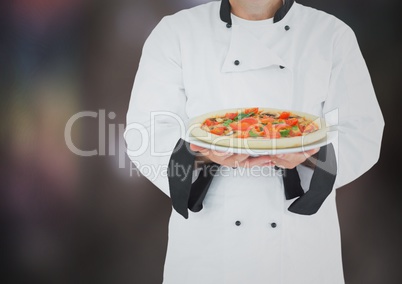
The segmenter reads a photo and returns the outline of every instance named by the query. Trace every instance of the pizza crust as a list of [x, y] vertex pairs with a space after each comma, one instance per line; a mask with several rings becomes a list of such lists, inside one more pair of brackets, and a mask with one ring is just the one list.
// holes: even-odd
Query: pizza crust
[[227, 113], [232, 112], [238, 112], [245, 109], [228, 109], [207, 113], [191, 119], [188, 125], [188, 130], [191, 134], [191, 135], [197, 139], [210, 144], [215, 145], [233, 148], [254, 149], [278, 149], [299, 147], [313, 143], [324, 138], [327, 133], [327, 127], [324, 119], [310, 114], [296, 111], [267, 108], [259, 108], [259, 110], [270, 112], [276, 112], [280, 113], [284, 111], [287, 111], [312, 121], [317, 125], [319, 129], [313, 132], [301, 136], [273, 139], [261, 137], [255, 138], [236, 138], [228, 136], [222, 136], [216, 135], [202, 129], [201, 126], [205, 119], [219, 116], [223, 116]]

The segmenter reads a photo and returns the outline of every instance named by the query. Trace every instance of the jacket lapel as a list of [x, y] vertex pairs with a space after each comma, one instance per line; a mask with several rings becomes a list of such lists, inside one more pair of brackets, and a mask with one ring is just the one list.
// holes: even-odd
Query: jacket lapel
[[[223, 73], [234, 72], [240, 72], [265, 68], [273, 65], [286, 67], [286, 63], [279, 56], [251, 34], [245, 29], [240, 26], [232, 26], [232, 35], [229, 49], [221, 70]], [[238, 60], [238, 64], [234, 63]]]

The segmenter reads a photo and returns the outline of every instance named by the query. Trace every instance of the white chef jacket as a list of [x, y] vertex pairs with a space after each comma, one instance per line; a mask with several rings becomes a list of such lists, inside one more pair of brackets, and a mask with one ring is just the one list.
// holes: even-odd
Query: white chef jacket
[[[338, 171], [334, 189], [350, 182], [368, 170], [378, 159], [384, 123], [365, 63], [352, 30], [340, 20], [323, 12], [295, 3], [281, 20], [267, 26], [270, 37], [258, 38], [238, 20], [227, 26], [220, 18], [220, 1], [214, 1], [163, 18], [146, 41], [133, 89], [128, 112], [125, 136], [129, 155], [140, 171], [168, 196], [169, 186], [166, 170], [173, 148], [183, 133], [183, 123], [196, 116], [209, 112], [228, 108], [265, 107], [295, 110], [326, 117], [329, 124], [337, 125], [337, 138], [333, 143], [337, 153]], [[188, 220], [173, 210], [169, 225], [169, 237], [163, 283], [168, 284], [242, 284], [246, 283], [301, 284], [343, 284], [340, 236], [335, 200], [335, 190], [331, 193], [316, 214], [308, 216], [291, 213], [287, 209], [294, 200], [285, 200], [282, 179], [275, 170], [269, 175], [241, 175], [240, 170], [222, 167], [213, 179], [200, 212], [190, 214]], [[297, 166], [303, 188], [307, 192], [312, 171], [302, 166]]]

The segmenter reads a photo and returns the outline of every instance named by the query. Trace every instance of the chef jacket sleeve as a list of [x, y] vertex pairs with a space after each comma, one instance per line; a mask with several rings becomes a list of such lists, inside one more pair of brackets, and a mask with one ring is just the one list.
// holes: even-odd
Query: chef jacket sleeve
[[182, 139], [185, 135], [185, 125], [188, 121], [188, 117], [185, 111], [187, 99], [183, 83], [180, 48], [180, 41], [169, 22], [169, 17], [165, 17], [152, 32], [144, 44], [143, 51], [133, 87], [127, 115], [127, 125], [124, 135], [127, 145], [127, 154], [139, 171], [164, 193], [171, 197], [174, 209], [187, 218], [187, 207], [194, 211], [202, 210], [202, 202], [212, 178], [209, 172], [200, 175], [194, 168], [194, 154], [189, 148], [189, 144]]
[[149, 36], [144, 45], [130, 100], [127, 116], [127, 125], [124, 135], [127, 145], [127, 154], [143, 175], [151, 181], [162, 191], [169, 196], [169, 188], [167, 174], [167, 168], [172, 151], [185, 130], [184, 126], [188, 118], [185, 112], [186, 97], [182, 79], [182, 73], [179, 40], [165, 16]]
[[352, 181], [367, 171], [378, 161], [384, 124], [383, 117], [377, 101], [368, 70], [363, 57], [360, 51], [354, 32], [348, 27], [334, 42], [333, 51], [333, 62], [329, 90], [328, 94], [323, 107], [323, 111], [326, 115], [327, 123], [333, 125], [337, 125], [338, 139], [333, 143], [335, 147], [338, 161], [338, 172], [335, 184], [335, 188], [340, 187]]

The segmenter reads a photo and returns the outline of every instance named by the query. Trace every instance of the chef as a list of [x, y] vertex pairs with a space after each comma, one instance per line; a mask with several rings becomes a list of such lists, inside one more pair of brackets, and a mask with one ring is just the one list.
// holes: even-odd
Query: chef
[[[173, 208], [169, 225], [169, 240], [164, 272], [164, 284], [267, 284], [337, 284], [344, 283], [342, 265], [340, 234], [335, 201], [335, 189], [352, 181], [372, 167], [378, 160], [384, 122], [378, 105], [369, 74], [353, 31], [344, 23], [331, 15], [299, 4], [292, 0], [221, 0], [208, 3], [164, 17], [152, 32], [145, 43], [129, 106], [125, 136], [129, 156], [139, 169], [162, 191], [171, 197]], [[191, 118], [225, 108], [266, 107], [300, 111], [326, 118], [328, 125], [336, 125], [336, 138], [322, 148], [298, 153], [253, 157], [242, 154], [221, 154], [187, 143], [182, 128]], [[252, 172], [244, 171], [248, 166], [258, 169]], [[312, 154], [316, 158], [307, 160]]]

